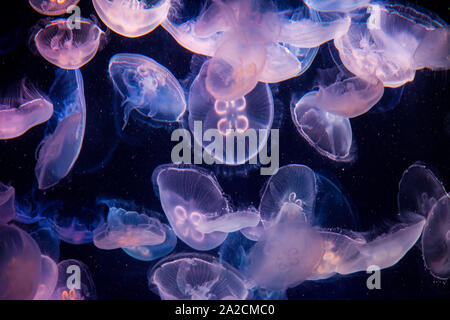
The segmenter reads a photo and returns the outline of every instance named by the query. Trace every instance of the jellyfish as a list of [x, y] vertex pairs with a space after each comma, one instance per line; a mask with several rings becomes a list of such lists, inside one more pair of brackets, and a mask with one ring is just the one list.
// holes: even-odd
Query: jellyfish
[[198, 229], [200, 232], [207, 233], [215, 232], [217, 231], [231, 233], [246, 228], [250, 228], [255, 227], [259, 224], [260, 220], [260, 214], [254, 209], [250, 208], [247, 210], [240, 210], [232, 212], [227, 213], [218, 217], [214, 219], [207, 219], [203, 221], [198, 225]]
[[41, 254], [38, 246], [34, 240], [27, 233], [12, 225], [0, 224], [0, 251], [1, 255], [0, 262], [0, 300], [28, 300], [33, 298], [36, 293], [41, 277]]
[[[39, 53], [49, 62], [63, 69], [76, 69], [80, 68], [89, 62], [95, 55], [99, 48], [100, 42], [104, 32], [93, 22], [87, 19], [81, 19], [74, 21], [67, 19], [59, 19], [52, 21], [37, 33], [34, 39]], [[80, 25], [71, 25], [74, 23]]]
[[0, 100], [0, 140], [5, 139], [12, 139], [21, 136], [31, 128], [49, 120], [53, 113], [53, 104], [41, 93], [24, 79], [21, 83], [18, 96], [10, 98], [4, 98]]
[[55, 289], [50, 300], [96, 300], [97, 296], [96, 289], [89, 270], [87, 266], [83, 262], [72, 259], [60, 261], [57, 266], [58, 270], [58, 278]]
[[159, 24], [165, 20], [170, 8], [171, 0], [159, 0], [155, 1], [145, 0], [93, 0], [93, 3], [95, 10], [102, 21], [111, 29], [115, 32], [123, 36], [133, 38], [142, 36], [149, 33], [155, 29]]
[[419, 214], [426, 218], [435, 204], [444, 196], [447, 194], [442, 183], [434, 174], [434, 173], [423, 164], [415, 163], [408, 168], [403, 174], [399, 184], [398, 205], [401, 212], [411, 212]]
[[[332, 114], [348, 118], [356, 117], [365, 113], [371, 109], [382, 98], [384, 91], [384, 87], [382, 82], [375, 78], [373, 82], [362, 78], [353, 76], [349, 77], [345, 77], [342, 73], [338, 73], [334, 82], [330, 84], [319, 85], [319, 89], [316, 95], [316, 106]], [[324, 71], [333, 73], [333, 70]]]
[[[367, 13], [362, 20], [354, 20], [346, 34], [334, 39], [334, 43], [339, 52], [340, 57], [345, 67], [354, 74], [369, 81], [375, 82], [374, 78], [379, 79], [385, 87], [399, 87], [414, 79], [416, 70], [427, 66], [434, 67], [434, 66], [445, 69], [449, 67], [448, 50], [449, 46], [448, 37], [448, 26], [438, 18], [410, 7], [399, 5], [386, 5], [374, 4], [368, 6]], [[436, 41], [432, 46], [428, 45], [431, 41]]]
[[82, 75], [79, 70], [70, 71], [58, 70], [56, 74], [56, 78], [50, 90], [50, 96], [55, 105], [55, 113], [52, 119], [54, 123], [48, 128], [53, 131], [42, 140], [36, 151], [37, 157], [37, 163], [35, 169], [35, 173], [39, 186], [41, 190], [47, 189], [55, 185], [69, 173], [78, 157], [82, 146], [86, 122], [86, 108]]
[[435, 203], [428, 216], [424, 228], [422, 238], [422, 251], [426, 267], [428, 268], [434, 277], [442, 280], [446, 280], [450, 278], [450, 197], [447, 193]]
[[125, 99], [123, 103], [124, 109], [124, 127], [128, 121], [130, 112], [135, 110], [144, 116], [158, 122], [174, 122], [179, 121], [186, 109], [186, 103], [183, 90], [178, 81], [169, 70], [152, 59], [142, 55], [141, 54], [116, 54], [110, 59], [109, 66], [109, 74], [113, 82], [115, 87]]
[[166, 237], [163, 226], [158, 219], [149, 217], [145, 214], [140, 214], [134, 211], [127, 211], [121, 208], [112, 207], [109, 211], [107, 221], [107, 223], [98, 228], [94, 232], [94, 245], [99, 248], [107, 250], [149, 245], [157, 245], [161, 244], [165, 241]]
[[145, 261], [153, 261], [161, 258], [171, 253], [175, 248], [177, 244], [177, 238], [173, 230], [167, 224], [162, 224], [165, 234], [165, 240], [161, 244], [151, 245], [142, 245], [131, 247], [122, 248], [122, 250], [132, 257], [138, 260]]
[[291, 109], [291, 113], [292, 119], [300, 135], [315, 149], [322, 155], [334, 161], [348, 161], [352, 159], [353, 155], [351, 152], [353, 137], [351, 125], [348, 118], [328, 112], [318, 106], [317, 101], [318, 91], [312, 91], [304, 95]]
[[35, 240], [39, 247], [42, 255], [44, 255], [54, 261], [58, 261], [60, 256], [60, 240], [57, 234], [53, 229], [51, 224], [48, 219], [42, 218], [39, 222], [25, 227], [24, 225], [24, 230]]
[[314, 280], [327, 278], [336, 273], [345, 275], [361, 271], [366, 271], [370, 266], [375, 265], [380, 269], [384, 269], [395, 265], [412, 247], [417, 242], [421, 235], [425, 224], [425, 219], [418, 215], [409, 213], [407, 221], [394, 224], [390, 230], [383, 234], [377, 236], [373, 239], [367, 239], [366, 233], [358, 233], [346, 231], [337, 232], [327, 231], [321, 231], [325, 250], [321, 262], [317, 267], [315, 273], [309, 277]]
[[45, 255], [41, 255], [41, 273], [40, 280], [37, 291], [33, 299], [34, 300], [49, 300], [54, 292], [57, 283], [58, 277], [58, 269], [57, 265], [54, 260], [49, 257]]
[[169, 222], [175, 233], [181, 240], [194, 249], [202, 251], [206, 251], [216, 248], [224, 241], [227, 236], [226, 232], [217, 231], [209, 233], [204, 233], [199, 230], [199, 226], [206, 220], [215, 219], [230, 212], [228, 201], [214, 176], [209, 172], [198, 167], [193, 166], [186, 167], [178, 165], [162, 165], [155, 169], [153, 176], [153, 180], [163, 208]]
[[308, 166], [294, 164], [281, 167], [275, 175], [271, 176], [263, 191], [260, 203], [259, 210], [263, 226], [266, 229], [276, 222], [279, 218], [280, 211], [286, 203], [290, 203], [295, 204], [302, 209], [302, 214], [310, 221], [314, 208], [317, 191], [316, 181], [316, 177], [313, 171]]
[[306, 5], [312, 9], [317, 11], [330, 12], [328, 11], [341, 12], [348, 12], [367, 6], [372, 0], [305, 0]]
[[249, 276], [257, 287], [273, 291], [284, 291], [289, 288], [295, 287], [307, 279], [314, 271], [320, 262], [324, 251], [322, 240], [319, 231], [311, 227], [307, 222], [302, 208], [294, 202], [287, 202], [283, 204], [277, 217], [277, 221], [267, 228], [262, 236], [250, 250], [247, 257], [248, 261], [247, 270]]
[[62, 15], [69, 12], [72, 6], [76, 6], [80, 0], [29, 0], [31, 7], [39, 13], [45, 15], [51, 16], [55, 16]]
[[250, 293], [243, 278], [237, 270], [225, 263], [219, 263], [215, 257], [209, 255], [192, 253], [185, 253], [172, 256], [162, 260], [149, 271], [148, 276], [149, 286], [155, 290], [163, 300], [244, 300], [248, 298]]
[[0, 182], [0, 224], [5, 224], [7, 223], [15, 217], [15, 208], [14, 204], [15, 198], [15, 191], [14, 187], [10, 186], [8, 186]]
[[216, 99], [208, 93], [205, 82], [207, 75], [207, 70], [210, 66], [211, 60], [207, 60], [203, 65], [199, 74], [192, 84], [189, 94], [189, 128], [194, 134], [195, 143], [204, 148], [204, 155], [208, 162], [225, 163], [229, 165], [235, 165], [242, 164], [249, 160], [254, 161], [261, 150], [266, 144], [273, 121], [274, 105], [271, 91], [266, 84], [260, 83], [248, 94], [235, 100], [226, 100]]
[[252, 241], [257, 241], [260, 239], [264, 232], [264, 226], [261, 220], [256, 226], [252, 227], [247, 227], [240, 229], [240, 233], [246, 238]]

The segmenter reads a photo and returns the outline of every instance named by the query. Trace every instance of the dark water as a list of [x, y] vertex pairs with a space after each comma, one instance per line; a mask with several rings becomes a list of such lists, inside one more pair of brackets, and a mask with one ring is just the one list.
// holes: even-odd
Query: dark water
[[[448, 72], [417, 71], [414, 82], [406, 84], [400, 103], [392, 110], [382, 113], [368, 113], [351, 120], [357, 153], [356, 161], [348, 164], [335, 164], [315, 152], [298, 134], [290, 118], [289, 106], [293, 95], [300, 96], [311, 89], [318, 68], [329, 67], [331, 62], [327, 45], [323, 45], [309, 70], [300, 77], [271, 86], [275, 98], [277, 122], [280, 132], [280, 166], [294, 163], [303, 164], [337, 182], [351, 202], [360, 221], [359, 230], [370, 230], [393, 218], [397, 211], [397, 199], [398, 183], [404, 170], [414, 162], [421, 161], [428, 165], [450, 190], [450, 112], [448, 100]], [[84, 144], [79, 158], [71, 174], [55, 187], [38, 195], [45, 199], [59, 199], [64, 201], [69, 213], [81, 212], [85, 208], [96, 211], [95, 200], [99, 196], [132, 200], [149, 209], [162, 212], [158, 199], [154, 193], [151, 178], [152, 172], [158, 165], [171, 162], [170, 153], [174, 143], [170, 141], [170, 128], [152, 128], [134, 120], [121, 132], [121, 116], [117, 116], [117, 98], [107, 74], [108, 61], [113, 54], [126, 52], [143, 54], [154, 59], [166, 67], [180, 80], [192, 78], [190, 67], [192, 54], [178, 45], [164, 29], [158, 28], [150, 34], [136, 39], [129, 39], [110, 32], [104, 48], [82, 69], [87, 107], [87, 123]], [[306, 282], [294, 289], [288, 290], [288, 299], [450, 298], [450, 284], [434, 280], [425, 269], [420, 250], [417, 244], [393, 267], [382, 271], [382, 289], [368, 291], [366, 285], [367, 274], [363, 272], [316, 282]], [[148, 289], [146, 271], [155, 263], [141, 262], [130, 257], [121, 250], [103, 251], [90, 244], [76, 246], [61, 242], [60, 259], [75, 259], [83, 261], [91, 270], [99, 299], [159, 299]], [[5, 26], [1, 29], [2, 35], [9, 35], [6, 55], [0, 55], [0, 88], [5, 88], [26, 76], [46, 93], [54, 79], [55, 67], [39, 56], [28, 40], [32, 27], [42, 18], [24, 2], [8, 9], [2, 6]], [[18, 197], [24, 196], [36, 186], [34, 173], [36, 148], [44, 135], [45, 125], [39, 125], [15, 140], [0, 141], [0, 181], [14, 186]], [[225, 192], [232, 197], [236, 205], [258, 205], [261, 189], [268, 178], [259, 175], [259, 170], [247, 170], [244, 175], [227, 171], [227, 175], [218, 173], [218, 180]], [[421, 5], [437, 13], [448, 22], [448, 8], [436, 2], [422, 1]], [[82, 0], [80, 4], [83, 16], [88, 17], [95, 12], [90, 1]], [[194, 251], [179, 241], [175, 251]], [[185, 5], [197, 6], [194, 1]]]

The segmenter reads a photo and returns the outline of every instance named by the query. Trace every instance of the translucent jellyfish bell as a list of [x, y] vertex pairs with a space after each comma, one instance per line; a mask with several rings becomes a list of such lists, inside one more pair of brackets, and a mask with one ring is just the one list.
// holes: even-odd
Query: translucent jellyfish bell
[[178, 237], [192, 248], [203, 251], [210, 250], [217, 247], [225, 240], [227, 233], [218, 231], [209, 233], [204, 233], [200, 231], [198, 227], [205, 220], [214, 219], [226, 214], [230, 211], [228, 202], [214, 176], [205, 170], [198, 167], [187, 167], [172, 165], [164, 165], [155, 169], [153, 176], [153, 180], [160, 198], [161, 204], [171, 226]]
[[314, 271], [316, 267], [320, 262], [323, 254], [323, 248], [322, 239], [319, 232], [313, 228], [306, 222], [302, 208], [296, 204], [287, 202], [282, 207], [277, 221], [267, 228], [256, 244], [251, 248], [247, 258], [248, 260], [248, 274], [258, 287], [275, 291], [284, 291], [291, 287], [295, 287], [308, 278]]
[[[53, 21], [48, 24], [36, 34], [35, 39], [36, 46], [41, 56], [51, 63], [63, 69], [78, 69], [90, 61], [94, 57], [98, 50], [103, 31], [94, 23], [90, 20], [82, 18], [74, 21], [67, 19], [58, 19]], [[76, 23], [80, 25], [71, 25]]]
[[35, 170], [35, 174], [39, 184], [39, 190], [48, 189], [56, 184], [69, 173], [78, 157], [83, 143], [86, 121], [86, 108], [82, 75], [80, 70], [69, 71], [63, 70], [58, 70], [55, 81], [50, 90], [50, 96], [55, 105], [55, 113], [48, 128], [53, 131], [42, 140], [36, 151], [37, 157], [37, 162]]
[[162, 260], [149, 271], [148, 278], [150, 287], [153, 287], [163, 300], [241, 300], [249, 298], [249, 291], [244, 280], [237, 270], [224, 262], [219, 263], [216, 258], [208, 255], [191, 253], [172, 256]]
[[4, 184], [0, 182], [0, 224], [5, 224], [7, 223], [14, 218], [15, 214], [15, 207], [14, 203], [15, 199], [15, 189], [11, 186], [4, 185]]
[[260, 222], [260, 217], [259, 212], [253, 209], [246, 210], [241, 210], [234, 212], [227, 213], [214, 219], [207, 219], [197, 226], [199, 230], [204, 233], [209, 233], [217, 231], [225, 232], [229, 233], [237, 231], [243, 229], [256, 227]]
[[450, 196], [446, 194], [434, 204], [427, 218], [422, 237], [422, 251], [426, 267], [428, 268], [433, 276], [439, 279], [445, 280], [450, 278]]
[[29, 0], [30, 4], [34, 10], [41, 14], [51, 16], [56, 16], [65, 14], [69, 8], [78, 4], [79, 0]]
[[153, 261], [163, 257], [171, 253], [175, 249], [177, 242], [177, 238], [173, 230], [167, 224], [162, 224], [166, 237], [164, 242], [160, 244], [152, 245], [138, 245], [140, 246], [122, 248], [125, 253], [138, 260], [145, 261]]
[[5, 139], [12, 139], [20, 136], [31, 128], [48, 120], [53, 115], [53, 104], [47, 99], [36, 89], [31, 86], [24, 80], [22, 80], [18, 96], [16, 97], [0, 99], [0, 140]]
[[361, 271], [366, 271], [370, 265], [375, 265], [382, 269], [390, 267], [396, 264], [414, 245], [421, 236], [425, 221], [422, 216], [410, 214], [411, 221], [394, 224], [392, 228], [386, 233], [379, 235], [372, 239], [365, 239], [365, 233], [321, 231], [325, 250], [320, 263], [313, 274], [308, 278], [311, 280], [324, 279], [330, 277], [335, 273], [344, 274], [349, 274]]
[[[196, 144], [203, 146], [205, 154], [209, 156], [212, 164], [213, 160], [230, 165], [244, 164], [247, 160], [254, 158], [265, 145], [273, 122], [274, 106], [272, 94], [267, 84], [260, 83], [248, 94], [235, 100], [217, 100], [207, 91], [205, 83], [206, 71], [209, 67], [209, 59], [202, 67], [199, 74], [191, 86], [189, 94], [189, 128], [194, 134], [194, 139]], [[244, 143], [237, 143], [238, 148], [234, 149], [235, 141], [240, 141]], [[227, 148], [227, 141], [231, 142], [232, 148]]]
[[57, 283], [58, 277], [58, 268], [56, 263], [52, 259], [45, 255], [41, 255], [42, 259], [41, 260], [41, 273], [40, 282], [36, 293], [33, 300], [49, 300], [54, 292]]
[[[382, 5], [378, 3], [368, 6], [367, 15], [361, 20], [353, 21], [348, 32], [344, 35], [335, 39], [334, 43], [339, 51], [339, 55], [346, 68], [359, 77], [369, 79], [373, 77], [381, 80], [386, 87], [399, 87], [414, 79], [416, 70], [425, 66], [445, 68], [449, 68], [448, 50], [449, 46], [447, 25], [437, 18], [410, 7], [399, 5]], [[429, 41], [436, 41], [431, 45], [437, 49], [430, 49]]]
[[351, 125], [348, 118], [330, 113], [318, 107], [317, 100], [317, 91], [312, 91], [303, 96], [295, 105], [291, 110], [292, 119], [300, 135], [315, 149], [324, 156], [335, 161], [346, 161], [351, 160], [351, 149], [353, 137]]
[[398, 205], [401, 212], [413, 212], [421, 215], [427, 217], [433, 207], [446, 193], [445, 189], [442, 183], [433, 173], [433, 172], [424, 165], [420, 164], [413, 164], [404, 172], [399, 184]]
[[127, 123], [131, 111], [135, 110], [144, 116], [159, 122], [174, 122], [179, 120], [185, 112], [186, 107], [186, 103], [183, 90], [178, 81], [168, 69], [158, 63], [154, 60], [142, 55], [136, 54], [116, 54], [110, 59], [109, 66], [109, 73], [115, 87], [125, 99], [123, 103], [124, 109], [124, 122]]
[[163, 243], [166, 238], [165, 230], [159, 220], [137, 212], [131, 211], [127, 211], [121, 208], [110, 208], [106, 224], [98, 228], [94, 232], [94, 243], [96, 247], [107, 250], [140, 246], [145, 245], [157, 245]]
[[313, 212], [317, 190], [316, 187], [316, 177], [314, 173], [309, 167], [295, 164], [281, 167], [276, 174], [271, 177], [264, 189], [261, 199], [259, 210], [264, 228], [268, 228], [278, 220], [280, 211], [285, 203], [290, 203], [294, 204], [300, 208], [307, 218], [311, 218]]
[[154, 30], [159, 24], [165, 20], [170, 7], [171, 1], [169, 0], [159, 0], [155, 1], [149, 0], [93, 0], [93, 4], [96, 11], [101, 20], [111, 29], [115, 32], [123, 36], [133, 38], [142, 36]]
[[33, 298], [38, 288], [41, 277], [41, 254], [38, 246], [34, 240], [27, 233], [12, 225], [8, 225], [0, 224], [0, 300], [28, 300]]
[[64, 260], [58, 263], [58, 280], [52, 296], [52, 300], [95, 300], [97, 297], [96, 289], [89, 270], [87, 266], [83, 262], [72, 259]]

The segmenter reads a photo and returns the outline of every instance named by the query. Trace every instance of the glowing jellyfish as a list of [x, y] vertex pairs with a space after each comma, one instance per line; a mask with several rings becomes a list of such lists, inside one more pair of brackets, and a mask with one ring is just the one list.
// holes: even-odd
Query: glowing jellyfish
[[264, 228], [268, 228], [279, 219], [279, 214], [284, 204], [289, 203], [295, 204], [300, 207], [309, 220], [313, 212], [317, 191], [315, 174], [309, 167], [295, 164], [281, 167], [275, 175], [271, 176], [263, 191], [259, 208], [259, 210]]
[[278, 216], [278, 221], [267, 228], [256, 244], [250, 250], [248, 256], [248, 274], [258, 287], [275, 291], [284, 291], [291, 287], [295, 287], [307, 279], [314, 271], [317, 266], [320, 262], [323, 254], [323, 248], [322, 239], [319, 232], [311, 227], [306, 221], [306, 218], [302, 208], [298, 204], [287, 202], [282, 207]]
[[21, 83], [20, 92], [19, 96], [8, 99], [0, 100], [0, 139], [12, 139], [20, 136], [31, 128], [48, 120], [53, 115], [53, 104], [47, 99], [37, 90], [28, 84], [24, 79]]
[[4, 184], [0, 182], [0, 224], [5, 224], [7, 223], [14, 218], [15, 214], [15, 208], [14, 204], [15, 198], [15, 189], [11, 186], [4, 185]]
[[41, 254], [38, 246], [34, 240], [25, 232], [18, 228], [12, 225], [8, 225], [0, 224], [0, 251], [1, 255], [0, 262], [0, 300], [23, 300], [32, 299], [37, 291], [41, 276]]
[[208, 255], [191, 253], [193, 254], [185, 254], [175, 255], [162, 260], [151, 270], [148, 275], [149, 285], [154, 288], [163, 300], [243, 300], [249, 298], [249, 291], [244, 280], [237, 270], [225, 263], [221, 264], [213, 257]]
[[381, 269], [385, 269], [394, 265], [408, 252], [421, 236], [425, 221], [420, 215], [409, 215], [410, 221], [394, 224], [389, 231], [372, 239], [365, 239], [364, 233], [346, 232], [340, 233], [328, 231], [321, 232], [325, 250], [323, 254], [321, 262], [316, 268], [315, 273], [309, 277], [315, 280], [331, 277], [334, 273], [345, 274], [349, 274], [361, 271], [366, 271], [369, 266], [375, 265]]
[[[399, 5], [385, 5], [375, 4], [368, 7], [366, 16], [361, 20], [353, 21], [348, 32], [344, 35], [335, 39], [334, 43], [338, 50], [341, 59], [346, 68], [359, 77], [367, 79], [376, 78], [382, 81], [383, 85], [387, 87], [399, 87], [414, 79], [416, 69], [436, 66], [444, 69], [449, 67], [448, 50], [449, 46], [448, 37], [448, 29], [445, 23], [436, 18], [412, 8]], [[436, 41], [432, 50], [427, 44], [434, 40]]]
[[57, 283], [58, 277], [58, 268], [56, 263], [52, 259], [45, 255], [41, 255], [41, 275], [40, 280], [37, 291], [33, 299], [34, 300], [49, 300], [54, 292]]
[[86, 122], [86, 106], [85, 102], [83, 80], [80, 70], [68, 71], [58, 70], [55, 81], [50, 90], [50, 96], [55, 105], [55, 112], [52, 125], [49, 129], [55, 130], [43, 139], [36, 152], [37, 156], [37, 162], [35, 170], [35, 174], [39, 184], [39, 190], [47, 189], [55, 185], [69, 173], [78, 157], [82, 146]]
[[450, 196], [446, 194], [434, 204], [427, 218], [422, 237], [422, 250], [425, 263], [426, 266], [434, 277], [444, 280], [450, 278]]
[[318, 91], [312, 91], [303, 96], [295, 105], [291, 110], [292, 119], [298, 131], [307, 142], [322, 155], [334, 161], [348, 161], [352, 159], [351, 149], [353, 137], [351, 125], [348, 118], [328, 112], [323, 109], [318, 107], [317, 101]]
[[96, 289], [89, 270], [87, 266], [82, 262], [77, 260], [69, 259], [70, 260], [65, 260], [58, 263], [58, 280], [52, 296], [52, 300], [95, 300], [97, 297]]
[[[207, 91], [205, 85], [206, 71], [209, 67], [210, 60], [203, 65], [199, 74], [191, 86], [189, 96], [189, 128], [194, 134], [194, 140], [199, 146], [203, 146], [205, 155], [209, 158], [211, 163], [215, 161], [231, 165], [242, 164], [255, 157], [266, 144], [273, 119], [274, 107], [271, 91], [267, 85], [260, 83], [247, 95], [238, 99], [229, 101], [214, 99]], [[236, 152], [234, 145], [237, 145]]]
[[218, 246], [225, 240], [227, 233], [218, 231], [205, 234], [197, 228], [206, 220], [215, 219], [230, 212], [229, 204], [214, 176], [210, 173], [198, 167], [187, 167], [172, 165], [163, 165], [154, 170], [153, 176], [153, 180], [160, 198], [161, 204], [171, 226], [178, 237], [184, 242], [194, 249], [203, 251], [210, 250]]
[[339, 73], [336, 78], [336, 81], [328, 85], [320, 85], [316, 97], [316, 105], [320, 108], [330, 113], [348, 118], [356, 117], [365, 113], [371, 109], [382, 97], [384, 92], [384, 87], [382, 82], [377, 79], [370, 81], [354, 76], [345, 78]]
[[177, 242], [177, 238], [173, 230], [167, 224], [162, 224], [166, 237], [164, 242], [160, 244], [152, 245], [138, 245], [140, 246], [122, 248], [127, 254], [134, 258], [138, 260], [145, 261], [153, 261], [163, 257], [171, 253], [175, 249]]
[[154, 30], [161, 22], [165, 20], [170, 7], [171, 0], [159, 0], [155, 1], [147, 0], [93, 0], [94, 7], [101, 20], [111, 29], [115, 32], [123, 36], [132, 38], [142, 36]]
[[68, 12], [69, 8], [78, 4], [79, 0], [28, 0], [33, 9], [39, 13], [44, 15], [53, 16], [62, 15]]
[[156, 245], [161, 244], [165, 241], [166, 237], [163, 227], [159, 220], [137, 212], [131, 211], [127, 211], [121, 208], [110, 208], [106, 224], [98, 228], [94, 232], [94, 243], [96, 247], [107, 250], [140, 246], [145, 245]]
[[312, 9], [318, 11], [329, 12], [327, 11], [342, 12], [348, 12], [367, 6], [371, 0], [305, 0], [306, 5]]
[[[75, 22], [65, 19], [57, 19], [48, 24], [36, 34], [35, 39], [36, 46], [40, 54], [49, 62], [63, 69], [78, 69], [90, 61], [94, 57], [98, 50], [103, 31], [97, 25], [91, 21], [86, 19], [80, 19]], [[72, 23], [79, 23], [73, 27]]]
[[401, 212], [413, 212], [421, 215], [427, 217], [433, 207], [446, 193], [445, 189], [441, 181], [424, 165], [416, 163], [410, 166], [403, 174], [399, 184], [398, 205]]
[[179, 121], [183, 114], [186, 108], [186, 103], [183, 90], [178, 81], [168, 69], [158, 63], [154, 60], [142, 55], [136, 54], [116, 54], [110, 59], [109, 66], [109, 73], [115, 87], [125, 99], [123, 103], [124, 109], [124, 126], [128, 121], [129, 115], [132, 110], [135, 110], [144, 116], [158, 122], [172, 122]]

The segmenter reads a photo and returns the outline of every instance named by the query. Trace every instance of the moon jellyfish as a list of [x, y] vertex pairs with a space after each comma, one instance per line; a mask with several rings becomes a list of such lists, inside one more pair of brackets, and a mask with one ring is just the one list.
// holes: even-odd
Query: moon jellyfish
[[147, 0], [92, 0], [95, 10], [102, 21], [111, 29], [115, 32], [123, 36], [133, 38], [142, 36], [154, 30], [159, 24], [165, 20], [170, 7], [171, 0], [159, 0], [155, 1]]
[[132, 257], [138, 260], [145, 261], [153, 261], [163, 257], [167, 255], [172, 252], [175, 248], [177, 243], [177, 238], [173, 230], [167, 224], [162, 224], [166, 237], [164, 242], [160, 244], [152, 245], [138, 245], [140, 246], [122, 248], [122, 250]]
[[187, 167], [172, 165], [164, 165], [156, 168], [153, 174], [153, 180], [160, 198], [161, 204], [171, 226], [178, 237], [189, 246], [197, 250], [206, 251], [218, 247], [227, 238], [227, 233], [218, 231], [209, 233], [204, 233], [199, 230], [199, 226], [206, 220], [215, 219], [230, 212], [228, 201], [214, 176], [205, 170], [197, 167]]
[[[211, 163], [216, 161], [230, 165], [242, 164], [254, 158], [267, 143], [268, 135], [273, 122], [274, 106], [272, 94], [267, 84], [260, 83], [248, 94], [235, 100], [224, 100], [216, 99], [207, 92], [205, 81], [210, 64], [209, 60], [203, 64], [199, 74], [192, 84], [189, 94], [189, 128], [194, 134], [195, 143], [203, 147], [205, 154], [209, 156]], [[235, 143], [237, 147], [235, 153]]]
[[78, 4], [79, 0], [28, 0], [33, 9], [39, 13], [44, 15], [53, 16], [62, 15], [66, 13], [70, 7], [74, 6]]
[[38, 246], [34, 240], [25, 232], [18, 228], [12, 225], [8, 225], [0, 224], [0, 300], [28, 300], [33, 298], [37, 290], [41, 276], [41, 254]]
[[349, 12], [368, 5], [371, 0], [305, 0], [306, 5], [312, 9], [318, 11], [329, 12], [327, 11], [342, 12]]
[[165, 241], [166, 237], [163, 227], [159, 220], [134, 211], [127, 211], [121, 208], [112, 207], [109, 211], [107, 223], [101, 226], [94, 231], [94, 245], [99, 248], [107, 250], [132, 247], [144, 245], [157, 245], [162, 243]]
[[115, 87], [125, 99], [123, 103], [124, 109], [124, 127], [128, 121], [130, 112], [135, 110], [144, 116], [159, 122], [172, 122], [179, 121], [186, 109], [186, 103], [183, 90], [178, 81], [168, 69], [158, 63], [154, 60], [142, 55], [136, 54], [116, 54], [110, 59], [109, 66], [109, 74], [113, 82]]
[[260, 221], [260, 214], [255, 210], [249, 209], [247, 210], [241, 210], [234, 212], [230, 212], [218, 217], [214, 219], [202, 221], [202, 223], [198, 225], [198, 231], [205, 233], [209, 233], [217, 231], [231, 233], [246, 228], [256, 227]]
[[316, 183], [316, 177], [314, 173], [309, 167], [301, 165], [294, 164], [281, 167], [275, 175], [271, 176], [263, 191], [259, 208], [261, 219], [265, 229], [269, 227], [279, 219], [279, 214], [284, 205], [288, 203], [295, 204], [301, 208], [303, 214], [310, 218], [313, 212], [317, 190]]
[[213, 256], [192, 253], [175, 255], [164, 259], [154, 266], [148, 275], [149, 285], [153, 287], [163, 300], [243, 300], [249, 298], [249, 293], [244, 280], [237, 270], [225, 263], [221, 264]]
[[322, 258], [321, 263], [317, 266], [316, 271], [310, 278], [316, 280], [331, 277], [334, 273], [345, 274], [349, 274], [361, 271], [366, 271], [370, 265], [375, 265], [382, 269], [390, 267], [394, 265], [407, 253], [420, 237], [425, 223], [424, 219], [418, 215], [410, 215], [411, 221], [396, 224], [387, 232], [378, 236], [373, 239], [365, 239], [364, 233], [349, 233], [349, 235], [328, 231], [321, 232], [325, 249]]
[[433, 207], [446, 193], [445, 189], [442, 183], [433, 173], [433, 172], [421, 164], [413, 164], [404, 172], [399, 184], [398, 205], [401, 212], [413, 212], [421, 215], [426, 218]]
[[52, 296], [52, 300], [95, 300], [97, 297], [96, 289], [89, 270], [87, 266], [82, 262], [77, 260], [69, 259], [70, 260], [65, 260], [58, 263], [58, 279], [55, 290]]
[[15, 208], [14, 204], [15, 198], [15, 189], [11, 186], [4, 185], [4, 184], [0, 182], [0, 224], [5, 224], [7, 223], [14, 218], [15, 214]]
[[428, 216], [424, 229], [422, 237], [422, 248], [425, 264], [433, 276], [439, 279], [445, 280], [450, 278], [450, 197], [447, 193], [435, 203]]
[[[336, 76], [336, 80], [330, 84], [323, 84], [319, 85], [319, 89], [316, 95], [316, 106], [330, 113], [348, 118], [356, 117], [365, 113], [371, 109], [382, 97], [384, 92], [384, 87], [382, 82], [377, 79], [370, 81], [357, 77], [344, 77], [342, 73], [338, 73]], [[333, 73], [333, 70], [324, 71]]]
[[315, 149], [322, 155], [334, 161], [347, 161], [352, 159], [351, 149], [353, 137], [351, 125], [348, 118], [328, 112], [323, 109], [318, 107], [317, 101], [318, 91], [313, 91], [304, 95], [295, 105], [291, 110], [292, 119], [300, 135]]
[[41, 275], [40, 280], [37, 291], [33, 299], [34, 300], [49, 300], [54, 292], [57, 283], [58, 277], [58, 268], [56, 263], [52, 259], [45, 255], [41, 255]]
[[57, 19], [48, 24], [36, 34], [35, 39], [36, 46], [40, 54], [49, 62], [63, 69], [78, 69], [90, 61], [94, 57], [98, 50], [103, 31], [94, 23], [87, 19], [79, 19], [74, 23], [79, 23], [79, 26], [71, 26], [73, 22], [67, 19]]
[[86, 120], [86, 108], [82, 75], [80, 70], [68, 71], [58, 70], [56, 74], [56, 78], [50, 90], [50, 96], [55, 105], [55, 113], [52, 119], [52, 125], [48, 128], [54, 131], [45, 137], [37, 148], [37, 161], [35, 173], [39, 186], [41, 190], [47, 189], [55, 185], [69, 173], [78, 157], [83, 143]]
[[47, 99], [36, 89], [28, 84], [24, 79], [21, 83], [19, 95], [16, 97], [0, 99], [0, 139], [12, 139], [20, 136], [31, 128], [48, 120], [53, 115], [53, 104]]
[[287, 202], [283, 204], [278, 217], [278, 221], [265, 230], [265, 232], [255, 245], [250, 250], [248, 256], [248, 274], [258, 287], [274, 291], [284, 291], [289, 288], [297, 286], [310, 276], [320, 262], [323, 254], [323, 248], [322, 239], [319, 232], [311, 227], [306, 221], [303, 209], [297, 203]]
[[[432, 17], [413, 8], [400, 5], [387, 5], [373, 4], [368, 7], [366, 16], [361, 20], [353, 21], [347, 33], [333, 41], [339, 52], [339, 56], [346, 68], [359, 77], [367, 79], [376, 78], [382, 81], [383, 85], [387, 87], [399, 87], [414, 79], [416, 69], [422, 68], [430, 62], [430, 66], [437, 64], [445, 68], [449, 68], [448, 50], [449, 46], [448, 37], [448, 29], [445, 23], [436, 18]], [[430, 47], [440, 48], [435, 50], [422, 47], [421, 42], [430, 43], [430, 38], [434, 38], [437, 42]]]

